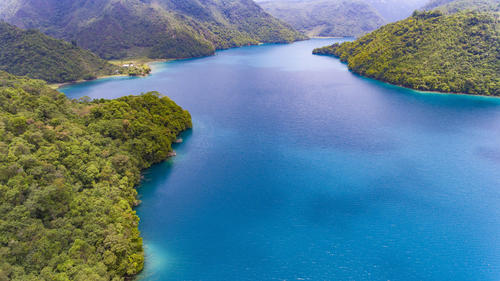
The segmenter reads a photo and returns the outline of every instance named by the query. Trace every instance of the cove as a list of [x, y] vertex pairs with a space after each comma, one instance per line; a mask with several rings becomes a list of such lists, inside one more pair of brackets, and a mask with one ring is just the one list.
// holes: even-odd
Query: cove
[[264, 45], [222, 51], [211, 57], [154, 64], [154, 75], [143, 78], [110, 78], [69, 86], [60, 90], [70, 97], [115, 98], [120, 96], [156, 90], [170, 97], [193, 115], [194, 129], [183, 136], [185, 142], [176, 147], [178, 156], [146, 171], [139, 192], [142, 203], [137, 209], [146, 252], [146, 267], [139, 280], [500, 280], [500, 100], [494, 98], [422, 93], [355, 76], [336, 58], [311, 55], [312, 49], [337, 42], [341, 39], [315, 39], [288, 45]]

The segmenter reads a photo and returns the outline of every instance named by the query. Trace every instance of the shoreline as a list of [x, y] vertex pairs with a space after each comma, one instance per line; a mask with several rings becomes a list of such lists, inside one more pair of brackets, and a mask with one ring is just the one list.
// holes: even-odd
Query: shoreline
[[402, 85], [394, 84], [384, 80], [378, 79], [360, 74], [353, 71], [348, 67], [347, 63], [340, 60], [340, 58], [334, 55], [324, 54], [318, 54], [313, 55], [331, 57], [339, 60], [343, 64], [347, 67], [348, 71], [355, 75], [364, 79], [368, 79], [374, 81], [380, 82], [390, 86], [402, 88], [414, 91], [420, 94], [435, 94], [444, 95], [459, 96], [480, 97], [500, 99], [500, 96], [489, 95], [475, 94], [471, 94], [455, 92], [444, 92], [429, 90], [422, 90], [416, 89]]
[[353, 37], [347, 36], [311, 36], [308, 38], [313, 39], [338, 39], [351, 38]]
[[[214, 53], [210, 55], [205, 56], [182, 58], [154, 59], [146, 58], [145, 57], [139, 58], [133, 58], [113, 60], [108, 60], [109, 63], [119, 66], [126, 62], [137, 64], [146, 64], [151, 68], [151, 72], [147, 75], [137, 76], [135, 77], [145, 77], [149, 75], [153, 74], [154, 70], [151, 66], [151, 64], [158, 63], [176, 61], [180, 60], [193, 59], [207, 57], [215, 55], [217, 51], [221, 51], [236, 48], [246, 47], [253, 46], [258, 46], [270, 44], [291, 44], [297, 42], [310, 40], [316, 38], [310, 37], [303, 39], [298, 39], [291, 42], [277, 42], [269, 43], [259, 42], [255, 44], [250, 44], [242, 46], [233, 47], [218, 49], [216, 49]], [[118, 74], [114, 75], [108, 75], [98, 76], [94, 79], [90, 80], [80, 80], [68, 82], [60, 83], [48, 83], [49, 87], [55, 90], [57, 90], [65, 86], [83, 83], [97, 80], [102, 79], [116, 77], [125, 77], [130, 76], [125, 74]], [[337, 37], [340, 38], [346, 38], [344, 37]]]
[[[466, 96], [470, 96], [500, 99], [500, 96], [486, 95], [473, 94], [450, 92], [444, 92], [428, 90], [420, 90], [401, 85], [390, 83], [390, 82], [362, 75], [353, 71], [348, 68], [348, 71], [355, 75], [365, 79], [369, 79], [375, 81], [383, 83], [390, 86], [398, 87], [414, 91], [420, 94], [434, 94], [445, 95]], [[146, 77], [154, 73], [154, 69], [151, 64], [168, 62], [189, 59], [201, 58], [199, 57], [195, 57], [191, 58], [180, 58], [160, 59], [138, 58], [134, 58], [119, 60], [112, 60], [107, 62], [117, 65], [117, 61], [124, 62], [126, 61], [139, 64], [146, 64], [151, 68], [151, 72], [147, 75], [135, 76], [136, 77]], [[124, 74], [118, 74], [114, 75], [107, 75], [99, 76], [95, 79], [89, 80], [80, 80], [69, 82], [48, 84], [52, 89], [57, 90], [65, 86], [73, 85], [77, 84], [115, 77], [135, 77]], [[297, 41], [284, 44], [289, 44], [302, 41], [307, 41], [313, 39], [336, 39], [351, 38], [349, 37], [328, 37], [314, 36], [304, 40], [297, 40]], [[262, 42], [256, 45], [252, 45], [236, 47], [225, 49], [216, 50], [216, 52], [236, 48], [255, 46], [260, 46], [275, 43], [262, 43]], [[324, 54], [313, 54], [315, 55], [332, 57], [338, 59], [343, 64], [347, 66], [347, 63], [341, 61], [340, 58], [334, 55]]]
[[57, 90], [65, 86], [73, 85], [82, 83], [87, 82], [95, 81], [101, 79], [111, 78], [116, 77], [145, 77], [152, 74], [154, 70], [151, 66], [151, 64], [158, 63], [173, 61], [179, 59], [157, 59], [137, 58], [133, 59], [123, 60], [117, 60], [107, 61], [110, 63], [116, 65], [118, 61], [127, 62], [131, 62], [135, 64], [145, 64], [152, 69], [149, 74], [137, 76], [132, 76], [125, 74], [106, 75], [98, 76], [94, 79], [90, 80], [83, 80], [83, 79], [75, 81], [60, 83], [48, 83], [49, 87], [55, 90]]
[[122, 74], [118, 74], [116, 75], [109, 75], [97, 76], [97, 78], [90, 80], [80, 80], [68, 82], [60, 83], [54, 83], [48, 84], [49, 87], [55, 90], [57, 90], [65, 86], [66, 86], [88, 82], [94, 81], [100, 79], [110, 78], [115, 77], [127, 77], [130, 75]]
[[397, 84], [395, 84], [382, 80], [362, 75], [355, 72], [349, 69], [349, 72], [364, 79], [368, 79], [374, 81], [382, 83], [389, 86], [401, 88], [413, 91], [419, 94], [433, 94], [440, 95], [459, 96], [480, 97], [488, 98], [492, 98], [499, 99], [500, 97], [500, 96], [489, 95], [475, 94], [471, 94], [456, 92], [444, 92], [429, 90], [421, 90]]

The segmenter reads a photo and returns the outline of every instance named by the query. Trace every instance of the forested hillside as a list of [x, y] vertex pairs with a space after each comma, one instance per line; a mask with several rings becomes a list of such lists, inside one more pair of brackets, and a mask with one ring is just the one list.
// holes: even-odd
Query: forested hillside
[[0, 6], [0, 18], [23, 28], [36, 28], [49, 35], [69, 41], [74, 41], [78, 46], [91, 50], [106, 59], [136, 56], [143, 56], [155, 58], [172, 58], [195, 57], [213, 54], [215, 50], [264, 42], [291, 42], [305, 37], [287, 25], [266, 13], [251, 0], [115, 0], [90, 1], [84, 0], [63, 1], [55, 0], [47, 0], [42, 2], [35, 0], [10, 0]]
[[500, 12], [500, 1], [496, 0], [432, 0], [422, 9], [427, 11], [435, 9], [448, 14], [466, 10], [484, 12]]
[[115, 74], [122, 70], [118, 67], [108, 63], [89, 51], [81, 49], [69, 43], [57, 39], [51, 38], [35, 30], [31, 30], [25, 31], [8, 24], [0, 22], [0, 69], [16, 75], [28, 76], [32, 78], [42, 79], [52, 83], [56, 83], [96, 78], [97, 76]]
[[17, 77], [0, 71], [0, 280], [25, 281], [69, 280], [76, 281], [124, 280], [121, 278], [134, 275], [142, 270], [144, 261], [142, 241], [138, 229], [138, 218], [132, 208], [138, 204], [134, 187], [139, 183], [141, 170], [167, 158], [171, 150], [171, 144], [179, 133], [191, 127], [191, 116], [171, 100], [156, 93], [124, 97], [116, 100], [74, 101], [68, 100], [65, 95], [49, 88], [43, 81]]
[[362, 75], [395, 84], [421, 90], [427, 90], [473, 94], [491, 95], [500, 96], [500, 33], [498, 17], [493, 14], [485, 13], [465, 12], [448, 15], [444, 15], [438, 11], [417, 13], [407, 19], [396, 23], [387, 25], [353, 42], [348, 42], [314, 50], [316, 54], [333, 55], [348, 63], [348, 67], [354, 72]]
[[265, 10], [274, 16], [290, 24], [296, 29], [305, 33], [310, 36], [357, 36], [374, 30], [384, 24], [384, 19], [368, 4], [360, 0], [297, 0], [293, 1], [287, 0], [270, 0], [259, 3]]

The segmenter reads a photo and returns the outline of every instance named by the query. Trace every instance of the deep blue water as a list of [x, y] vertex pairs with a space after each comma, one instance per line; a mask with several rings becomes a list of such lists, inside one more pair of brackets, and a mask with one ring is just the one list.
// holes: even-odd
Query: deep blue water
[[154, 64], [154, 75], [144, 78], [110, 78], [67, 87], [61, 90], [71, 97], [111, 98], [155, 90], [160, 91], [191, 112], [194, 120], [194, 129], [184, 134], [185, 142], [177, 147], [178, 156], [147, 171], [139, 192], [143, 203], [137, 210], [141, 220], [140, 227], [145, 243], [147, 260], [142, 280], [467, 280], [500, 280], [500, 99], [423, 93], [388, 85], [354, 75], [335, 58], [311, 55], [312, 48], [335, 42], [336, 39], [306, 41], [288, 45], [269, 45], [241, 48], [218, 52], [215, 57]]

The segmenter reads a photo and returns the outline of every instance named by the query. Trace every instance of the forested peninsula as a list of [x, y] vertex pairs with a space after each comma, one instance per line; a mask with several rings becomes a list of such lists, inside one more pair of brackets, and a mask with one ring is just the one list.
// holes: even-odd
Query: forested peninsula
[[144, 263], [142, 240], [138, 230], [138, 218], [133, 209], [138, 203], [135, 186], [140, 182], [140, 171], [167, 158], [172, 152], [171, 145], [180, 133], [192, 127], [190, 114], [166, 97], [154, 92], [111, 100], [70, 100], [63, 94], [49, 88], [45, 82], [0, 72], [0, 280], [24, 281], [29, 280], [72, 280], [79, 281], [122, 280], [141, 271]]
[[384, 26], [377, 30], [355, 41], [338, 44], [313, 50], [315, 54], [336, 56], [348, 64], [349, 69], [357, 74], [398, 85], [419, 90], [485, 95], [500, 96], [500, 31], [498, 17], [495, 13], [461, 12], [454, 14], [446, 15], [439, 11], [416, 12], [408, 19]]

